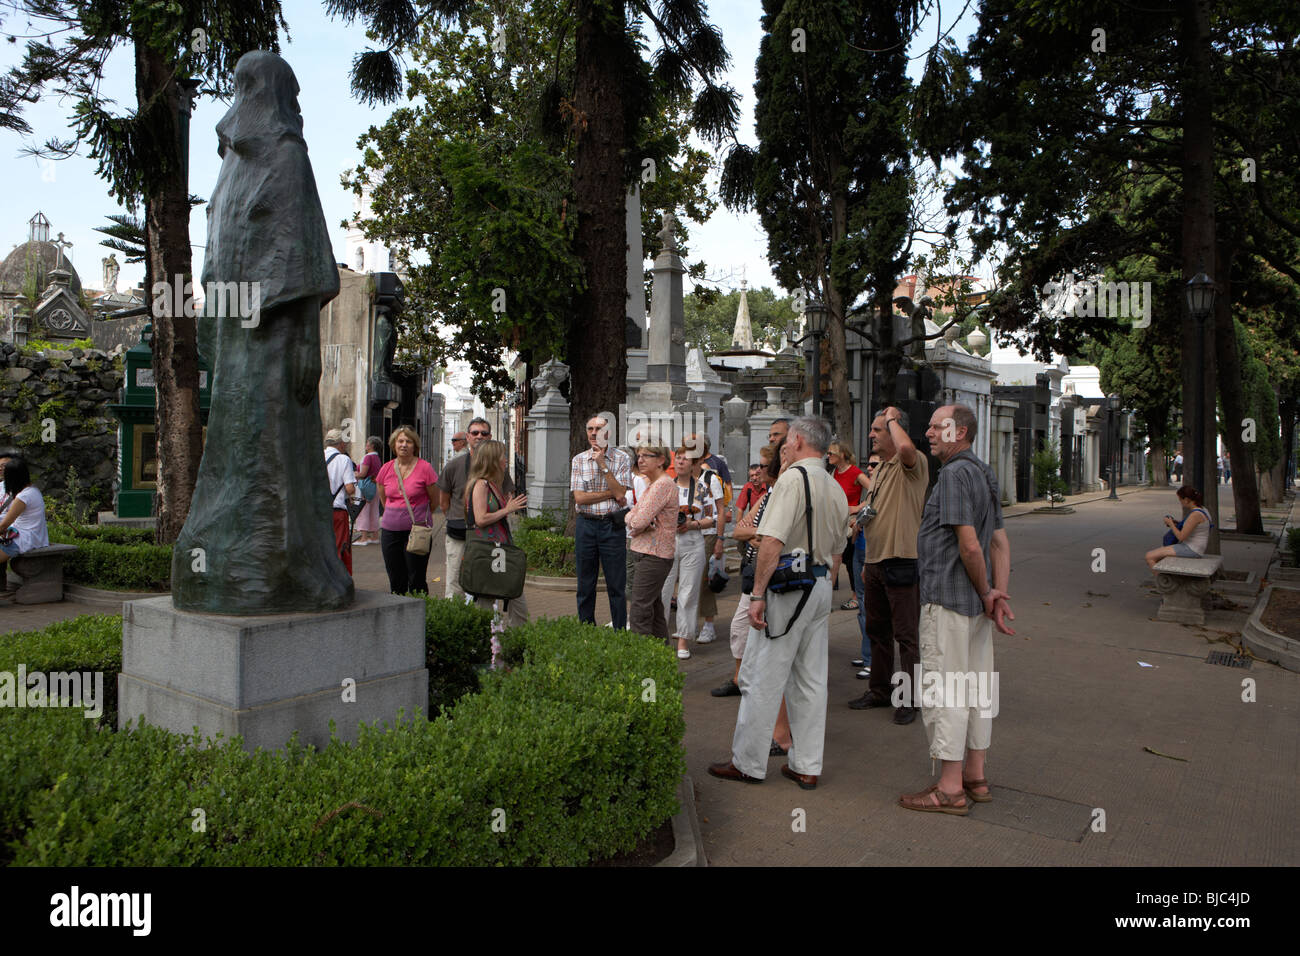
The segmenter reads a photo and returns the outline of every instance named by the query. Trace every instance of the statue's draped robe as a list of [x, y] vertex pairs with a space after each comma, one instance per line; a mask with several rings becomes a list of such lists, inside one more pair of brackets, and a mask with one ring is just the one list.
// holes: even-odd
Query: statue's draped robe
[[[236, 69], [236, 100], [217, 128], [223, 164], [207, 210], [209, 227], [202, 282], [207, 299], [199, 324], [199, 349], [212, 371], [212, 397], [205, 449], [189, 514], [175, 548], [172, 583], [174, 605], [179, 609], [243, 615], [336, 609], [352, 602], [353, 582], [336, 553], [330, 491], [325, 469], [318, 390], [321, 367], [319, 309], [339, 292], [338, 273], [306, 149], [292, 71], [277, 55], [259, 51], [242, 56]], [[215, 283], [246, 283], [242, 293], [215, 294]], [[241, 302], [261, 311], [241, 314]]]

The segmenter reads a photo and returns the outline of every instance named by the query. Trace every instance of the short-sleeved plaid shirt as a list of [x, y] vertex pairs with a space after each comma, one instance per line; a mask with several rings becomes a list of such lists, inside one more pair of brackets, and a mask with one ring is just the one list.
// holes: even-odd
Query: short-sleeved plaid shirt
[[[588, 449], [572, 458], [570, 491], [599, 492], [611, 490], [596, 463], [592, 450]], [[606, 464], [619, 484], [629, 488], [632, 484], [631, 456], [615, 447], [606, 448]], [[624, 502], [606, 499], [595, 503], [577, 506], [579, 513], [595, 517], [607, 515], [625, 507]]]
[[924, 507], [917, 540], [920, 604], [937, 604], [968, 617], [983, 614], [983, 604], [962, 563], [955, 526], [968, 525], [975, 529], [984, 556], [987, 573], [991, 576], [990, 545], [994, 531], [1004, 527], [997, 481], [990, 467], [966, 449], [948, 460], [939, 471], [937, 483]]

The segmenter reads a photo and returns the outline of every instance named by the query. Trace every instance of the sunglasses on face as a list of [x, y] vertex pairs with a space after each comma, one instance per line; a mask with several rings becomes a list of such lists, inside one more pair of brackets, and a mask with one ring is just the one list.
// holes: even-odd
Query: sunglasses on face
[[470, 431], [469, 434], [470, 436], [481, 437], [490, 437], [490, 431]]

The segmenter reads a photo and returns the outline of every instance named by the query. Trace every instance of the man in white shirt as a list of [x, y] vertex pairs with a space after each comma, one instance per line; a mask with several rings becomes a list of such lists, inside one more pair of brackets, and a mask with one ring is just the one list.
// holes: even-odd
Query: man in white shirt
[[347, 507], [347, 499], [356, 496], [355, 466], [348, 454], [349, 443], [344, 440], [342, 430], [331, 429], [326, 433], [324, 454], [332, 501], [333, 529], [339, 556], [350, 575], [352, 570], [350, 523]]

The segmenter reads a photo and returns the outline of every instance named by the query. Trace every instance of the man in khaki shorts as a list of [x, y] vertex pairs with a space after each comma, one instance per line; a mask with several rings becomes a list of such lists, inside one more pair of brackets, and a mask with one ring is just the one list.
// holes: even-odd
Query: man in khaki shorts
[[910, 691], [913, 705], [920, 703], [932, 759], [942, 760], [940, 782], [921, 792], [900, 796], [899, 805], [911, 810], [966, 815], [969, 801], [980, 803], [992, 801], [984, 767], [997, 703], [997, 676], [993, 668], [992, 628], [1013, 635], [1005, 620], [1014, 618], [1007, 599], [1011, 552], [1003, 524], [997, 480], [990, 468], [970, 451], [977, 425], [973, 412], [963, 404], [937, 408], [926, 433], [932, 452], [943, 464], [935, 487], [924, 509], [918, 540], [921, 614], [920, 621], [921, 669], [908, 676], [901, 688]]

